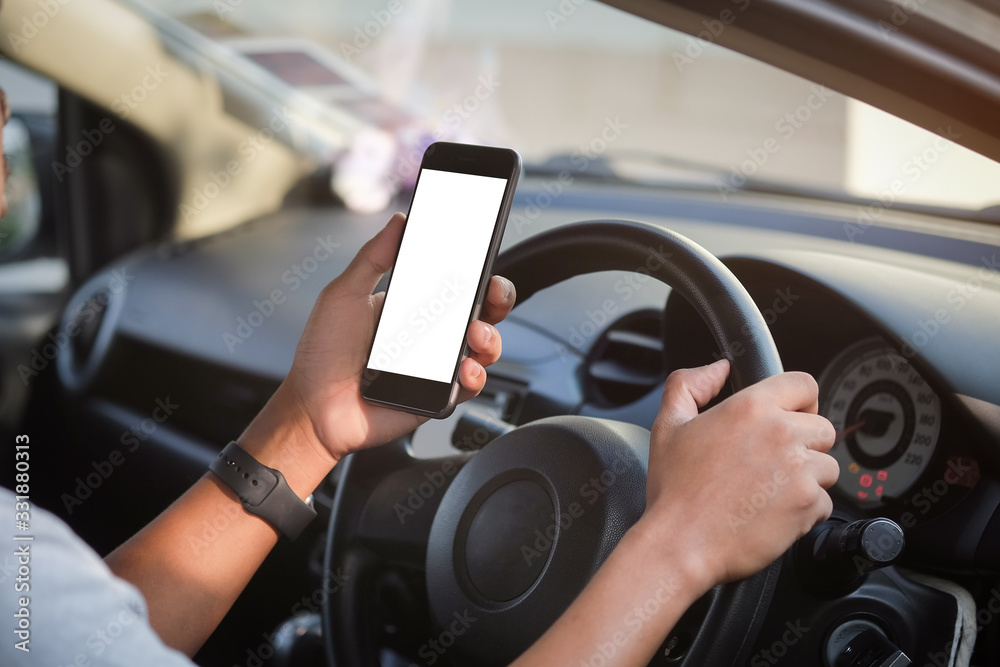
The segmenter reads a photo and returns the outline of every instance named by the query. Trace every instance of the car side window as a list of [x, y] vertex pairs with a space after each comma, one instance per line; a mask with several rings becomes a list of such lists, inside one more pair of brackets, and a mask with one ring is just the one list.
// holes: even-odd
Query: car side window
[[7, 214], [0, 220], [0, 294], [61, 293], [68, 285], [67, 263], [61, 255], [55, 213], [55, 183], [50, 164], [57, 137], [57, 109], [58, 89], [55, 82], [4, 59], [0, 64], [0, 80], [7, 95], [12, 117], [3, 129], [3, 145], [9, 172], [5, 189], [8, 206]]

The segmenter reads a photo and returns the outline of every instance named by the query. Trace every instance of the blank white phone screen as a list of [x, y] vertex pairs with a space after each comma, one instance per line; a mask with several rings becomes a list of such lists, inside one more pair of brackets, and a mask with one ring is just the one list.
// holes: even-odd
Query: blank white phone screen
[[507, 183], [506, 179], [427, 169], [423, 169], [420, 175], [368, 363], [371, 369], [447, 383], [451, 382], [455, 364], [462, 348], [479, 281], [486, 259]]

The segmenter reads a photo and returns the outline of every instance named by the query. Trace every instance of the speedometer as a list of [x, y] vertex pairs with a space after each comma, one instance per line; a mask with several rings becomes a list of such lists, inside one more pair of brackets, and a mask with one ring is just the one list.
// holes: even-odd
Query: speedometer
[[937, 394], [901, 354], [878, 338], [863, 341], [846, 349], [831, 362], [820, 378], [821, 413], [829, 419], [837, 431], [837, 439], [830, 453], [841, 465], [837, 486], [861, 505], [879, 504], [883, 499], [900, 497], [917, 481], [930, 462], [938, 440], [941, 418], [941, 404]]

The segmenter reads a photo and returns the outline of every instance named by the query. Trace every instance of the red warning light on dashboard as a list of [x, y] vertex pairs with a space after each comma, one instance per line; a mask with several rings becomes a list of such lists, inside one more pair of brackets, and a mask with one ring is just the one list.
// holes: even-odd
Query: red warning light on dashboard
[[875, 490], [875, 495], [878, 497], [882, 497], [884, 490], [884, 489], [883, 485], [879, 485]]
[[860, 499], [865, 499], [868, 497], [868, 493], [864, 491], [858, 491], [856, 496]]
[[880, 481], [886, 481], [887, 479], [887, 471], [883, 470], [878, 470], [876, 476], [879, 482]]
[[873, 482], [873, 479], [871, 475], [866, 473], [861, 476], [859, 480], [860, 485], [864, 488], [867, 488], [871, 486]]

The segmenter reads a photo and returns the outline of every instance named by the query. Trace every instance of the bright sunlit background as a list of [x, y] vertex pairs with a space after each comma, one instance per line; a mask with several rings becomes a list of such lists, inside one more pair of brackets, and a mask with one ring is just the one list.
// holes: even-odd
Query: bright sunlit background
[[[353, 209], [378, 210], [388, 205], [394, 188], [406, 184], [425, 145], [435, 138], [512, 146], [530, 163], [570, 166], [583, 155], [596, 156], [625, 176], [704, 187], [738, 186], [744, 177], [863, 196], [976, 210], [999, 203], [1000, 165], [887, 114], [759, 62], [589, 0], [461, 0], [298, 0], [280, 3], [251, 0], [93, 0], [84, 7], [69, 3], [59, 11], [73, 21], [55, 21], [19, 54], [30, 67], [71, 84], [79, 92], [109, 107], [141, 78], [150, 63], [160, 63], [172, 73], [127, 119], [177, 148], [187, 166], [179, 234], [196, 236], [220, 230], [278, 206], [289, 186], [321, 163], [338, 165], [332, 186]], [[290, 105], [301, 124], [288, 143], [273, 142], [207, 210], [191, 212], [205, 192], [207, 174], [225, 166], [235, 140], [254, 134], [274, 119], [241, 116], [210, 70], [192, 61], [187, 49], [256, 87], [263, 109]], [[18, 12], [33, 8], [31, 0], [7, 0], [0, 22]], [[15, 108], [27, 97], [16, 80], [7, 85]], [[122, 47], [137, 55], [122, 60]], [[289, 146], [309, 159], [295, 158]]]
[[[386, 99], [415, 111], [432, 127], [444, 125], [470, 139], [513, 145], [529, 160], [541, 161], [557, 153], [572, 153], [599, 134], [606, 118], [620, 118], [628, 127], [608, 151], [608, 156], [634, 151], [701, 162], [725, 171], [748, 174], [754, 167], [743, 162], [770, 137], [780, 146], [755, 175], [767, 179], [841, 189], [855, 195], [880, 196], [897, 178], [905, 181], [901, 200], [976, 209], [998, 202], [1000, 165], [956, 145], [938, 142], [936, 135], [837, 94], [811, 99], [813, 85], [780, 70], [594, 2], [514, 0], [503, 2], [432, 0], [303, 1], [278, 5], [246, 2], [219, 12], [220, 2], [153, 0], [160, 9], [222, 40], [242, 33], [261, 39], [289, 35], [304, 37], [351, 61], [375, 81]], [[456, 129], [445, 115], [453, 103], [474, 92], [482, 76], [494, 77], [501, 85]], [[798, 118], [782, 123], [788, 113]]]

